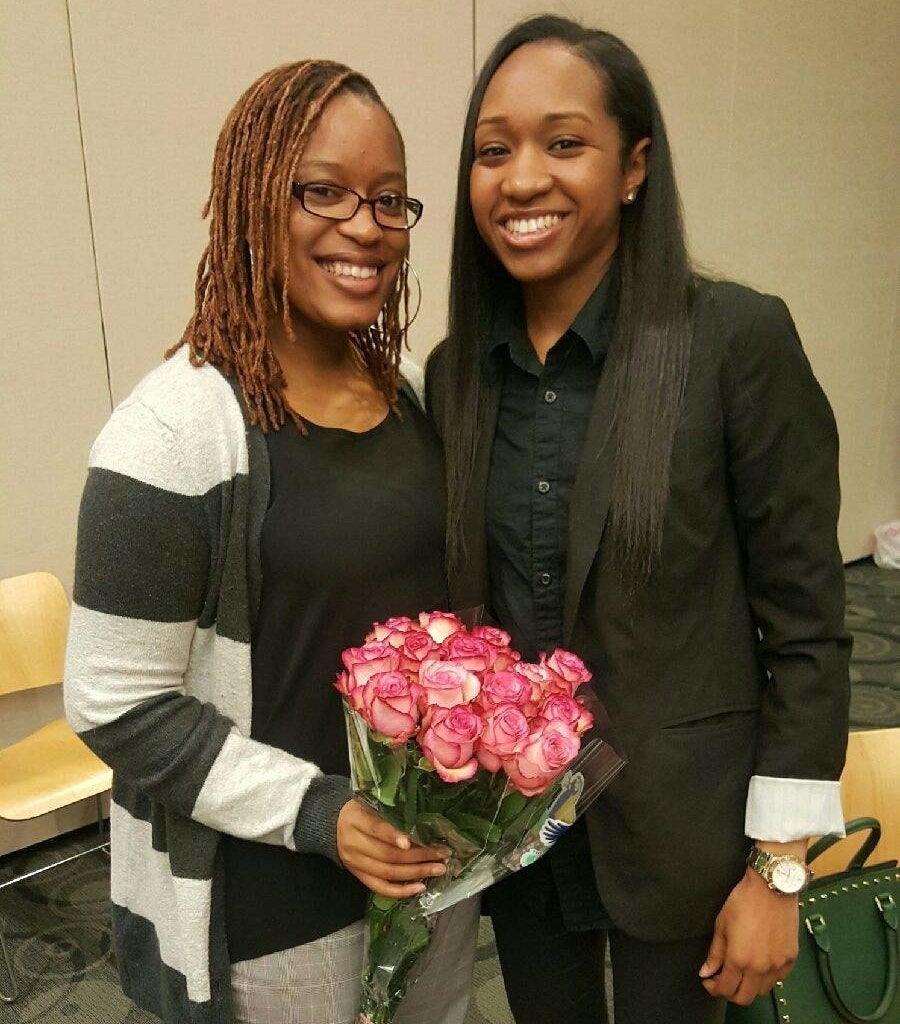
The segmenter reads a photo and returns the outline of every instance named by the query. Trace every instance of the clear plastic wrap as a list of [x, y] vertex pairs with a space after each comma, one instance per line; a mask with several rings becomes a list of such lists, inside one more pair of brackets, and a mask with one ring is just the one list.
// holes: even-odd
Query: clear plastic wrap
[[610, 742], [608, 720], [597, 700], [589, 693], [580, 699], [593, 714], [593, 727], [584, 735], [580, 752], [560, 776], [538, 795], [526, 796], [514, 789], [504, 773], [479, 770], [471, 780], [452, 783], [443, 781], [423, 757], [415, 741], [394, 747], [375, 737], [363, 717], [345, 704], [353, 789], [373, 811], [420, 843], [445, 845], [452, 851], [447, 874], [430, 881], [424, 894], [402, 902], [372, 895], [369, 911], [369, 950], [364, 974], [360, 1024], [390, 1024], [407, 989], [411, 970], [428, 944], [435, 915], [462, 900], [475, 895], [502, 878], [535, 862], [576, 821], [625, 764]]

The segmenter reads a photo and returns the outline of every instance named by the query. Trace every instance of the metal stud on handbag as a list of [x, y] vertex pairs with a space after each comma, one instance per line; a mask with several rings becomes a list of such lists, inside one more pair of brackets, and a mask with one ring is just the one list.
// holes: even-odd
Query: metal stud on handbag
[[[789, 977], [746, 1008], [730, 1003], [725, 1021], [729, 1024], [900, 1024], [900, 994], [898, 990], [898, 924], [900, 920], [900, 878], [896, 859], [869, 867], [865, 864], [880, 840], [881, 824], [874, 818], [858, 818], [846, 824], [847, 836], [869, 830], [869, 834], [844, 871], [814, 879], [800, 900], [800, 945], [798, 959]], [[840, 839], [829, 835], [812, 845], [807, 856], [808, 865]]]

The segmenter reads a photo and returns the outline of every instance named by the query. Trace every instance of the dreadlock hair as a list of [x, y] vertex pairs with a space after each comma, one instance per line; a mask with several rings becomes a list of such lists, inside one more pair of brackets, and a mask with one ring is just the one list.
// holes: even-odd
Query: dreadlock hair
[[612, 441], [617, 456], [611, 503], [611, 533], [623, 579], [634, 587], [648, 580], [660, 555], [670, 476], [670, 464], [691, 351], [694, 278], [684, 236], [680, 202], [663, 116], [647, 73], [635, 53], [618, 37], [562, 17], [542, 15], [517, 23], [496, 43], [477, 76], [470, 99], [461, 146], [451, 264], [448, 333], [443, 349], [445, 371], [440, 380], [448, 406], [455, 409], [455, 429], [444, 436], [447, 495], [448, 563], [452, 570], [466, 559], [462, 522], [469, 495], [485, 398], [481, 378], [481, 353], [490, 334], [497, 295], [513, 293], [520, 287], [491, 252], [477, 230], [470, 202], [469, 179], [475, 156], [474, 136], [480, 110], [491, 79], [506, 59], [520, 47], [532, 43], [559, 43], [569, 48], [597, 71], [603, 85], [606, 112], [619, 124], [622, 163], [640, 139], [650, 137], [648, 175], [634, 202], [622, 208], [617, 253], [619, 272], [618, 306], [611, 352], [615, 362]]
[[[269, 342], [267, 324], [272, 313], [280, 314], [289, 340], [294, 338], [289, 297], [289, 260], [288, 227], [292, 201], [291, 186], [296, 168], [327, 104], [339, 94], [349, 92], [372, 101], [391, 115], [369, 79], [341, 64], [318, 59], [285, 64], [265, 73], [245, 91], [227, 117], [216, 144], [210, 190], [202, 215], [209, 218], [209, 241], [197, 268], [194, 311], [179, 342], [166, 352], [167, 359], [186, 344], [193, 365], [208, 363], [237, 378], [251, 421], [265, 432], [280, 429], [288, 416], [304, 434], [306, 425], [284, 400], [285, 377]], [[374, 325], [350, 334], [352, 349], [393, 411], [397, 412], [400, 354], [405, 338], [409, 304], [407, 270], [404, 262], [393, 291]], [[281, 267], [275, 266], [280, 251]]]

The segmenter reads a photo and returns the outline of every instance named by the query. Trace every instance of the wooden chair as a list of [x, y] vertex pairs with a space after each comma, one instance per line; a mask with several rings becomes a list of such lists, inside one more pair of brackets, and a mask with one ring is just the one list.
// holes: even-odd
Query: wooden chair
[[[0, 751], [0, 818], [12, 821], [27, 821], [91, 797], [95, 797], [101, 842], [84, 851], [3, 882], [1, 890], [80, 857], [109, 847], [104, 837], [102, 795], [111, 788], [112, 771], [85, 746], [62, 717]], [[0, 696], [62, 682], [69, 615], [68, 601], [62, 586], [54, 576], [46, 573], [32, 573], [0, 580]], [[11, 1002], [18, 997], [18, 989], [0, 924], [0, 953], [10, 980], [11, 993], [0, 992], [0, 1001]]]
[[[900, 727], [865, 731], [853, 731], [849, 737], [846, 765], [841, 778], [843, 811], [846, 820], [866, 816], [877, 818], [882, 824], [881, 841], [872, 858], [873, 863], [900, 857]], [[815, 861], [814, 869], [819, 876], [843, 870], [864, 837], [833, 846]]]

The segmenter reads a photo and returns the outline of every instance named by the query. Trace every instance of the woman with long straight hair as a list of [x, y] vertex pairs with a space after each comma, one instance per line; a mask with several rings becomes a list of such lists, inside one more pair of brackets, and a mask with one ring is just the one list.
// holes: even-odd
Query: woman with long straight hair
[[585, 658], [629, 764], [587, 814], [541, 861], [490, 890], [484, 900], [493, 922], [506, 987], [517, 1024], [583, 1023], [605, 1020], [602, 962], [607, 937], [612, 957], [616, 1024], [709, 1024], [723, 1020], [727, 1000], [745, 1004], [787, 975], [797, 951], [798, 906], [808, 836], [843, 831], [839, 789], [847, 729], [849, 640], [843, 625], [843, 571], [835, 534], [839, 502], [836, 425], [782, 300], [694, 273], [687, 253], [673, 168], [662, 113], [642, 63], [620, 38], [546, 15], [517, 24], [496, 44], [476, 80], [466, 121], [459, 168], [448, 334], [426, 369], [426, 395], [445, 447], [451, 601], [460, 608], [483, 602], [528, 658], [562, 645]]
[[[180, 342], [116, 410], [95, 444], [81, 507], [65, 691], [69, 720], [87, 744], [113, 768], [111, 889], [117, 962], [126, 994], [171, 1024], [355, 1024], [366, 940], [365, 911], [368, 891], [397, 899], [422, 892], [425, 879], [445, 873], [444, 849], [416, 846], [352, 799], [341, 700], [333, 685], [344, 649], [359, 643], [376, 620], [446, 606], [440, 446], [414, 391], [416, 368], [400, 363], [408, 317], [407, 252], [423, 204], [407, 194], [404, 148], [397, 126], [370, 81], [340, 63], [303, 60], [276, 68], [253, 83], [230, 112], [217, 142], [208, 204], [209, 242], [198, 267], [194, 312]], [[397, 1020], [463, 1024], [477, 916], [463, 903], [439, 918], [429, 956]]]

